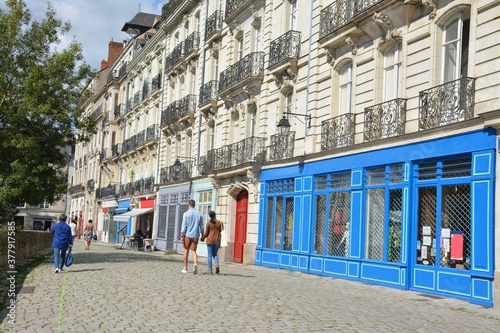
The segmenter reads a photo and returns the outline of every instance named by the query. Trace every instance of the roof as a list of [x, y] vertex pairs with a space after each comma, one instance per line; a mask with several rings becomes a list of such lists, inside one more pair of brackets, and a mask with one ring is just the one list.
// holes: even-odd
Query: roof
[[146, 13], [138, 12], [131, 21], [126, 22], [121, 31], [123, 31], [131, 35], [139, 35], [147, 31], [152, 28], [160, 17], [160, 15]]

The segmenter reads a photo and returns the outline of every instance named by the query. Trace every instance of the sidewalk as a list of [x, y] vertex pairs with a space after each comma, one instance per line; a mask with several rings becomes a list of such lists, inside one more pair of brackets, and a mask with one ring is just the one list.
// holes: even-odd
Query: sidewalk
[[198, 275], [192, 274], [191, 256], [188, 274], [182, 274], [182, 255], [166, 255], [162, 252], [146, 253], [122, 249], [102, 243], [92, 243], [91, 251], [85, 251], [83, 241], [75, 241], [74, 264], [64, 273], [55, 274], [51, 258], [31, 271], [25, 281], [24, 287], [34, 287], [33, 293], [18, 293], [15, 310], [16, 320], [15, 325], [9, 324], [5, 309], [1, 314], [0, 332], [235, 332], [494, 332], [500, 329], [500, 310], [478, 306], [463, 301], [343, 280], [274, 269], [228, 263], [221, 265], [221, 275], [207, 275], [206, 258], [200, 258]]

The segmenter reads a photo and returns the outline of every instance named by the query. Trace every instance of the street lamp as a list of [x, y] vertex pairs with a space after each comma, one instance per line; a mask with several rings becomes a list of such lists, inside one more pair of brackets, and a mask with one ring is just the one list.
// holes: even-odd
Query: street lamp
[[287, 112], [283, 113], [283, 118], [281, 118], [277, 125], [278, 129], [278, 134], [281, 136], [288, 136], [289, 132], [291, 126], [286, 116], [287, 115], [299, 116], [304, 117], [304, 124], [306, 124], [306, 128], [310, 128], [311, 126], [311, 120], [312, 116], [308, 114], [302, 114]]
[[176, 173], [180, 171], [181, 167], [181, 163], [179, 159], [180, 158], [185, 159], [196, 160], [196, 159], [191, 157], [177, 156], [177, 157], [173, 165], [174, 169], [174, 170]]

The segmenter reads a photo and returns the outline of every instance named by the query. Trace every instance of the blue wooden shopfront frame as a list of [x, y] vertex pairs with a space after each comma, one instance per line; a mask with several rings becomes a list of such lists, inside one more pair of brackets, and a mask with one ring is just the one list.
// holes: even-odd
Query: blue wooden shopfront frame
[[[261, 174], [258, 242], [256, 252], [256, 264], [269, 267], [280, 268], [377, 284], [403, 289], [409, 289], [468, 300], [486, 306], [493, 306], [494, 238], [493, 232], [494, 220], [494, 189], [496, 133], [492, 128], [459, 135], [325, 160], [278, 168], [262, 170]], [[414, 177], [416, 165], [429, 160], [448, 159], [463, 155], [471, 156], [471, 175], [467, 181], [471, 189], [471, 263], [470, 270], [425, 266], [416, 263], [417, 227], [418, 182]], [[365, 175], [367, 168], [403, 164], [404, 177], [400, 187], [402, 191], [401, 242], [400, 263], [365, 259], [364, 253], [365, 235], [366, 193]], [[349, 253], [347, 257], [337, 257], [314, 253], [315, 194], [314, 183], [316, 176], [345, 171], [351, 172]], [[294, 198], [292, 250], [266, 248], [266, 219], [268, 214], [266, 184], [281, 179], [293, 179], [293, 192], [283, 196]], [[273, 226], [275, 216], [273, 211]]]

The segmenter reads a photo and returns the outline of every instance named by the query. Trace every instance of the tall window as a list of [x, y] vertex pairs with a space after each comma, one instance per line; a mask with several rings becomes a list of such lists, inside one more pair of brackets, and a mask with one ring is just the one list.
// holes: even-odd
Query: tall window
[[384, 52], [384, 82], [383, 86], [384, 92], [384, 101], [389, 101], [399, 97], [401, 87], [400, 83], [401, 73], [401, 44], [394, 44], [393, 46]]
[[297, 5], [298, 1], [296, 0], [290, 0], [290, 30], [297, 30], [298, 22], [298, 7]]
[[243, 38], [242, 33], [240, 37], [235, 38], [235, 48], [236, 62], [241, 60], [243, 57]]
[[469, 43], [469, 38], [470, 20], [468, 19], [464, 20], [462, 13], [447, 23], [444, 28], [443, 53], [443, 83], [453, 81], [467, 76], [468, 53]]
[[402, 187], [403, 177], [403, 165], [396, 165], [370, 169], [366, 171], [366, 206], [365, 229], [365, 258], [380, 261], [397, 262], [401, 262], [402, 213], [403, 199], [403, 191]]
[[267, 183], [267, 208], [265, 232], [266, 238], [264, 247], [277, 250], [291, 251], [293, 243], [294, 215], [294, 202], [293, 198], [294, 186], [294, 179], [286, 179], [282, 180], [272, 181]]
[[255, 26], [254, 35], [254, 52], [258, 52], [260, 51], [261, 37], [261, 27], [260, 25], [256, 27]]
[[351, 106], [352, 84], [352, 64], [348, 64], [341, 69], [339, 73], [339, 115], [346, 114], [351, 112]]

